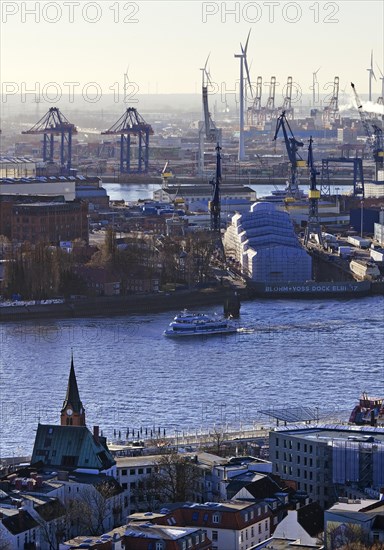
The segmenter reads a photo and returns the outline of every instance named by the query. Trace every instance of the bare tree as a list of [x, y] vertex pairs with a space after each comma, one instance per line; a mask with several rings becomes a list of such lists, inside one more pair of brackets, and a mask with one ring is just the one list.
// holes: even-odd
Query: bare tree
[[[224, 456], [224, 450], [225, 442], [227, 438], [227, 434], [224, 432], [223, 428], [219, 426], [215, 426], [211, 432], [210, 430], [210, 438], [212, 439], [214, 452], [219, 456]], [[211, 450], [211, 448], [208, 449]]]
[[121, 507], [115, 502], [113, 498], [122, 491], [119, 485], [113, 480], [106, 480], [94, 486], [92, 485], [84, 487], [75, 498], [72, 498], [68, 501], [67, 506], [71, 524], [75, 527], [75, 531], [79, 534], [99, 535], [107, 529], [106, 521], [109, 516], [112, 516], [114, 525], [118, 524], [121, 519]]
[[200, 486], [202, 475], [201, 470], [189, 456], [183, 456], [173, 451], [168, 454], [162, 455], [159, 459], [154, 473], [150, 475], [138, 489], [136, 496], [138, 501], [146, 501], [154, 507], [154, 504], [168, 502], [183, 502], [191, 500], [195, 500], [196, 494], [200, 494]]
[[369, 534], [363, 530], [361, 526], [354, 524], [333, 524], [333, 522], [329, 522], [322, 541], [320, 538], [318, 542], [325, 543], [326, 548], [333, 550], [339, 549], [342, 550], [363, 550], [366, 548], [372, 549], [369, 540]]

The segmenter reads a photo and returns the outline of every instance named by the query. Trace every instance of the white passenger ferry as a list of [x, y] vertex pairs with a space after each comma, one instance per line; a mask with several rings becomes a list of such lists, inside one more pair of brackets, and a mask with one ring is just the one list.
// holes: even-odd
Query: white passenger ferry
[[202, 313], [195, 313], [184, 310], [184, 311], [176, 315], [168, 328], [164, 331], [164, 335], [169, 337], [190, 336], [202, 335], [223, 334], [233, 333], [237, 332], [237, 327], [228, 320]]

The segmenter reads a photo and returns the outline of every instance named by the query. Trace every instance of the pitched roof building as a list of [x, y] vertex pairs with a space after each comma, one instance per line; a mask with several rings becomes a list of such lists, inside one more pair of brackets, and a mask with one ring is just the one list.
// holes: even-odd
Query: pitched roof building
[[69, 378], [66, 395], [61, 412], [61, 425], [47, 425], [39, 424], [37, 431], [32, 455], [31, 464], [40, 462], [47, 466], [65, 470], [74, 470], [78, 469], [95, 470], [100, 472], [113, 473], [109, 470], [115, 466], [115, 461], [106, 444], [106, 438], [99, 435], [99, 426], [94, 426], [93, 433], [85, 426], [85, 410], [80, 397], [72, 356]]

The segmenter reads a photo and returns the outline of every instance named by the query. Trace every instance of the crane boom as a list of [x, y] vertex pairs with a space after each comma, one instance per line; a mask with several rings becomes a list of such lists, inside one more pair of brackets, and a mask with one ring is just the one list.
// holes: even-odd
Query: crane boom
[[[298, 152], [299, 148], [303, 147], [304, 144], [295, 138], [284, 111], [277, 119], [276, 128], [273, 140], [274, 142], [276, 140], [281, 129], [283, 133], [284, 140], [291, 168], [290, 179], [288, 183], [288, 196], [294, 197], [299, 195], [298, 188], [298, 177], [297, 168], [306, 165], [305, 161], [301, 157]], [[290, 136], [288, 135], [287, 128], [290, 133]]]
[[[382, 168], [383, 166], [384, 156], [383, 129], [374, 124], [371, 124], [373, 131], [371, 131], [370, 124], [368, 121], [366, 113], [363, 108], [362, 103], [356, 89], [354, 84], [350, 83], [353, 90], [360, 118], [365, 132], [367, 137], [367, 142], [369, 146], [376, 164], [376, 172]], [[379, 174], [376, 173], [376, 179]]]

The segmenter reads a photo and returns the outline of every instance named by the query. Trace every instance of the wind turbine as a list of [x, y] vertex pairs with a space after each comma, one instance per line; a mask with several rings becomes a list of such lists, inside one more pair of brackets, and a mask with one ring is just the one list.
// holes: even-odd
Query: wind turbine
[[378, 104], [384, 104], [384, 75], [380, 68], [378, 64], [376, 63], [378, 69], [381, 75], [380, 80], [382, 81], [381, 88], [381, 94], [377, 101]]
[[250, 34], [251, 30], [250, 29], [244, 48], [240, 42], [241, 54], [235, 54], [234, 57], [240, 59], [240, 103], [239, 116], [240, 122], [239, 143], [238, 160], [240, 161], [245, 160], [244, 133], [244, 101], [245, 91], [244, 70], [244, 66], [246, 72], [248, 84], [252, 94], [251, 84], [250, 80], [249, 71], [247, 60], [247, 51]]
[[316, 71], [312, 73], [313, 75], [313, 83], [311, 88], [313, 92], [313, 106], [318, 103], [319, 99], [319, 90], [317, 78], [317, 74], [321, 68], [320, 66]]
[[376, 80], [377, 80], [373, 69], [373, 50], [371, 50], [371, 63], [370, 68], [366, 69], [369, 73], [369, 100], [371, 103], [372, 99], [372, 77]]

